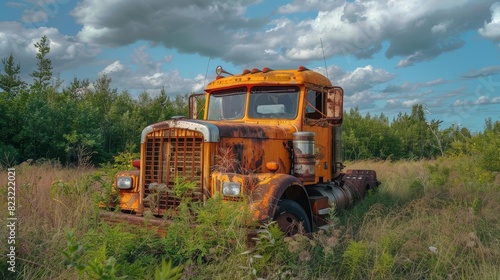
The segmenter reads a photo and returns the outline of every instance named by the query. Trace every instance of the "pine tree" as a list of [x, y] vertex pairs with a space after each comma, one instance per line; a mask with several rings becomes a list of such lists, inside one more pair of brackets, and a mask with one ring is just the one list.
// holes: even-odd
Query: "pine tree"
[[50, 46], [46, 36], [43, 36], [40, 41], [34, 44], [37, 49], [36, 60], [37, 58], [37, 70], [30, 75], [34, 78], [34, 88], [38, 89], [45, 90], [48, 86], [52, 77], [52, 61], [46, 57], [50, 51]]
[[20, 64], [14, 65], [14, 59], [12, 53], [11, 53], [8, 58], [3, 58], [2, 63], [4, 66], [4, 70], [5, 74], [0, 74], [0, 88], [6, 92], [8, 97], [13, 97], [17, 91], [24, 83], [19, 77], [20, 71]]

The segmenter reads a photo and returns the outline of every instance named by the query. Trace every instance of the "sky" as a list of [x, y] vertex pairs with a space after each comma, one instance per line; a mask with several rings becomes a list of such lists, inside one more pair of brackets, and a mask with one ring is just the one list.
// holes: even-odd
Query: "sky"
[[128, 92], [135, 96], [144, 91], [156, 95], [163, 87], [170, 96], [194, 92], [200, 93], [208, 82], [215, 78], [215, 69], [218, 64], [231, 73], [240, 73], [246, 68], [295, 69], [301, 65], [324, 74], [336, 85], [343, 87], [345, 92], [344, 109], [358, 108], [362, 114], [378, 115], [382, 113], [391, 120], [400, 113], [410, 113], [413, 105], [422, 104], [425, 109], [426, 119], [442, 121], [440, 128], [465, 127], [474, 132], [484, 131], [485, 119], [500, 120], [500, 3], [492, 0], [363, 0], [352, 1], [332, 0], [176, 0], [143, 0], [5, 0], [0, 2], [0, 57], [5, 58], [12, 54], [15, 62], [20, 64], [22, 79], [31, 83], [33, 78], [28, 75], [36, 69], [36, 43], [45, 35], [51, 43], [48, 57], [52, 60], [54, 76], [64, 81], [62, 86], [67, 86], [75, 78], [94, 82], [103, 74], [112, 79], [112, 88]]

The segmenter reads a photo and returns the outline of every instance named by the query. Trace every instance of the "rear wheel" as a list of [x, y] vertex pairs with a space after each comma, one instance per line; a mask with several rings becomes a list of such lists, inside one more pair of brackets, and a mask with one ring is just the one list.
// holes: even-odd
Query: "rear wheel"
[[308, 216], [304, 210], [297, 202], [288, 199], [280, 200], [274, 219], [277, 223], [279, 227], [287, 236], [291, 236], [298, 233], [307, 233], [311, 232], [311, 227]]

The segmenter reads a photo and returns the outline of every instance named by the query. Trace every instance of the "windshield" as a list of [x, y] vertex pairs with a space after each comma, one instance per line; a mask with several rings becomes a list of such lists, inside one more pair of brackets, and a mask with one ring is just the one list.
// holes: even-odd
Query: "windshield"
[[247, 115], [251, 118], [271, 118], [292, 119], [297, 116], [297, 108], [299, 93], [299, 87], [255, 87], [251, 89], [250, 98], [250, 108]]
[[244, 110], [246, 106], [246, 88], [240, 88], [223, 91], [217, 91], [210, 95], [208, 110], [207, 120], [228, 120], [239, 119], [243, 118], [244, 114]]
[[[248, 115], [249, 118], [260, 119], [272, 118], [285, 119], [294, 119], [297, 115], [299, 92], [299, 87], [279, 87], [261, 86], [259, 87], [253, 87], [250, 92]], [[243, 87], [221, 91], [216, 91], [210, 94], [208, 108], [207, 120], [233, 120], [242, 119], [245, 115], [247, 89]]]

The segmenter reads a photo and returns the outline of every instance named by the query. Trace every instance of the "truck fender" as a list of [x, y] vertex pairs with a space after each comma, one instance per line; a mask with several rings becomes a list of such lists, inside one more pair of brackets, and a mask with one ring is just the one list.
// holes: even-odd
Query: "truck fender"
[[307, 214], [309, 221], [312, 221], [311, 207], [309, 201], [307, 193], [304, 186], [300, 180], [293, 176], [286, 174], [269, 174], [259, 174], [259, 181], [255, 184], [250, 197], [251, 199], [251, 208], [254, 221], [268, 221], [273, 219], [280, 199], [289, 199], [298, 203], [304, 210]]

